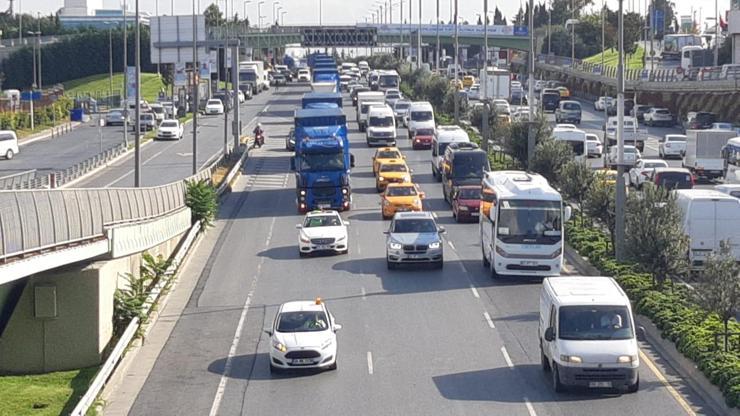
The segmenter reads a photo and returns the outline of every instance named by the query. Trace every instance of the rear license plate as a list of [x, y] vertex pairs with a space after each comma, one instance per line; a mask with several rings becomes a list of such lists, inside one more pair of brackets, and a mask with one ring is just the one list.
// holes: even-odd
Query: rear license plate
[[611, 388], [612, 386], [612, 382], [589, 382], [589, 388]]
[[327, 209], [331, 207], [331, 205], [329, 204], [318, 204], [318, 208], [321, 209]]
[[292, 362], [294, 364], [312, 364], [313, 362], [313, 360], [309, 359], [293, 359]]
[[471, 213], [471, 216], [476, 217], [480, 216], [479, 215], [479, 213], [478, 212], [475, 212]]

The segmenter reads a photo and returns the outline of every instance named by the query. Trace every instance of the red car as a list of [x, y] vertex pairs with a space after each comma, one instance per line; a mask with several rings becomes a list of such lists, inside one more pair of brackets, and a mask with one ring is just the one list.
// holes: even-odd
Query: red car
[[477, 222], [479, 217], [480, 201], [481, 186], [477, 185], [465, 185], [457, 188], [453, 191], [452, 198], [452, 212], [457, 222], [470, 221]]
[[423, 149], [431, 149], [434, 133], [434, 129], [428, 128], [423, 128], [417, 130], [412, 143], [412, 147], [414, 150]]

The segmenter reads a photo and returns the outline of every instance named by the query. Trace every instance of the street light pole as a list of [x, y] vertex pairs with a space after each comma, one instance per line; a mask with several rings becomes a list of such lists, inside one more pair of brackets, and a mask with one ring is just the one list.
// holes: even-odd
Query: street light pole
[[548, 37], [548, 55], [552, 54], [551, 53], [551, 16], [552, 6], [551, 4], [548, 10], [548, 31], [547, 29]]
[[140, 96], [141, 92], [140, 87], [140, 20], [139, 0], [135, 0], [135, 20], [136, 24], [135, 31], [135, 82], [136, 86], [135, 91], [135, 152], [134, 157], [135, 161], [134, 184], [137, 188], [141, 186], [141, 165], [140, 144], [141, 138], [140, 107]]
[[419, 0], [419, 10], [418, 14], [419, 22], [418, 20], [417, 47], [418, 47], [417, 52], [417, 59], [418, 67], [420, 70], [422, 63], [422, 37], [421, 33], [422, 29], [422, 0]]
[[[42, 64], [41, 41], [40, 37], [41, 35], [41, 26], [40, 28], [41, 17], [40, 12], [37, 12], [37, 29], [36, 33], [38, 45], [38, 88], [42, 90], [43, 89], [42, 84], [43, 86], [42, 77]], [[715, 64], [716, 67], [716, 61]]]
[[247, 5], [251, 3], [251, 0], [244, 0], [243, 5], [244, 9], [244, 13], [245, 21], [248, 21], [248, 10]]
[[128, 150], [128, 120], [129, 116], [128, 111], [128, 77], [127, 46], [127, 5], [126, 0], [123, 0], [123, 81], [123, 96], [124, 100], [123, 111], [124, 115], [123, 134], [124, 145]]
[[436, 56], [435, 69], [438, 74], [439, 72], [439, 68], [441, 51], [440, 42], [440, 1], [436, 0]]
[[286, 12], [288, 11], [285, 10], [281, 11], [280, 15], [281, 21], [281, 26], [284, 26], [284, 15], [288, 13]]
[[529, 0], [529, 11], [528, 32], [530, 39], [530, 50], [528, 54], [528, 61], [529, 66], [528, 71], [528, 95], [527, 100], [529, 109], [528, 116], [528, 168], [531, 168], [534, 157], [536, 141], [534, 133], [534, 90], [535, 78], [534, 74], [535, 62], [535, 52], [534, 29], [533, 16], [534, 12], [534, 0]]
[[37, 63], [36, 46], [35, 42], [32, 46], [33, 75], [33, 85], [32, 90], [38, 85], [37, 74], [37, 66], [36, 61]]
[[458, 68], [459, 50], [458, 27], [458, 0], [454, 0], [454, 54], [455, 52], [454, 61], [454, 95], [454, 120], [456, 124], [459, 122], [459, 109], [458, 84]]
[[484, 34], [483, 68], [478, 75], [482, 79], [483, 83], [482, 87], [484, 92], [483, 96], [484, 104], [482, 126], [482, 134], [481, 147], [488, 154], [489, 128], [489, 114], [490, 110], [487, 92], [488, 91], [487, 84], [488, 50], [489, 52], [488, 43], [488, 23], [487, 19], [488, 13], [488, 0], [484, 0], [484, 20], [483, 22]]
[[109, 97], [108, 99], [109, 103], [109, 107], [113, 105], [111, 103], [112, 97], [112, 78], [113, 74], [112, 65], [113, 61], [112, 52], [112, 26], [109, 25]]
[[624, 131], [624, 23], [623, 0], [619, 0], [618, 21], [618, 57], [617, 80], [617, 115], [618, 119], [617, 130], [617, 143], [618, 169], [616, 194], [615, 203], [615, 254], [618, 261], [622, 261], [624, 257], [625, 217], [625, 205], [626, 201], [624, 172], [625, 174], [624, 157], [624, 141], [623, 137]]
[[198, 119], [199, 103], [198, 92], [199, 88], [196, 79], [197, 73], [199, 66], [197, 62], [197, 17], [195, 4], [196, 0], [193, 0], [193, 17], [192, 62], [192, 92], [193, 106], [192, 110], [193, 114], [192, 155], [192, 175], [196, 174], [198, 169], [197, 162], [197, 141]]

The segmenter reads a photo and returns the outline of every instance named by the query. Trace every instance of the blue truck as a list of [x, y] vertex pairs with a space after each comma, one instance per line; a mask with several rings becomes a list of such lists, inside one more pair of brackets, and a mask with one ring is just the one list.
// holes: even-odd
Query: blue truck
[[304, 94], [302, 98], [302, 109], [315, 109], [338, 108], [343, 108], [343, 99], [341, 93], [327, 93], [313, 92]]
[[339, 73], [335, 66], [332, 68], [314, 68], [312, 74], [312, 87], [315, 92], [340, 92], [340, 78]]
[[350, 172], [354, 162], [353, 157], [350, 153], [346, 117], [341, 108], [326, 108], [322, 109], [296, 109], [294, 122], [295, 154], [291, 159], [291, 168], [296, 174], [296, 197], [298, 212], [303, 213], [316, 209], [334, 209], [340, 211], [350, 210], [351, 194]]

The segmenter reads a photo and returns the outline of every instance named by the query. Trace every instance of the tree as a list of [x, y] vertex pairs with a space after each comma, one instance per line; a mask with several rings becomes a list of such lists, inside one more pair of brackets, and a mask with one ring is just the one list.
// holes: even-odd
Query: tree
[[[513, 122], [509, 124], [501, 126], [492, 131], [492, 135], [501, 145], [505, 153], [509, 155], [521, 166], [525, 169], [528, 169], [528, 152], [527, 148], [528, 140], [528, 126], [526, 122]], [[538, 143], [551, 137], [551, 129], [547, 120], [541, 113], [534, 121], [534, 127], [535, 145]]]
[[567, 143], [549, 138], [542, 141], [536, 145], [534, 157], [530, 169], [542, 175], [551, 183], [556, 183], [559, 176], [564, 165], [575, 158], [572, 148]]
[[581, 209], [581, 219], [583, 222], [583, 203], [596, 177], [594, 172], [590, 165], [584, 161], [569, 161], [562, 167], [558, 181], [561, 191], [567, 199], [575, 200]]
[[673, 278], [685, 275], [688, 269], [688, 259], [686, 254], [689, 249], [689, 239], [684, 233], [681, 225], [682, 221], [682, 214], [675, 201], [675, 197], [668, 188], [646, 184], [641, 195], [634, 193], [629, 194], [626, 209], [626, 239], [625, 243], [627, 255], [632, 259], [641, 264], [652, 276], [654, 281], [660, 287], [667, 278]]
[[613, 253], [615, 238], [615, 186], [607, 182], [604, 176], [597, 174], [588, 191], [585, 198], [583, 209], [588, 216], [597, 220], [609, 230], [611, 249]]
[[498, 7], [496, 7], [494, 13], [494, 25], [507, 25], [507, 21], [506, 19], [501, 12]]
[[728, 324], [729, 320], [735, 317], [740, 307], [740, 267], [734, 257], [730, 240], [720, 242], [719, 252], [712, 252], [705, 261], [705, 268], [699, 276], [694, 293], [696, 301], [708, 311], [717, 314], [724, 324], [724, 351], [728, 352]]
[[213, 3], [207, 7], [203, 13], [205, 17], [205, 23], [207, 27], [214, 27], [222, 25], [226, 22], [217, 4]]

